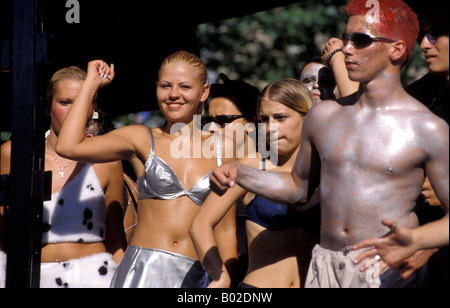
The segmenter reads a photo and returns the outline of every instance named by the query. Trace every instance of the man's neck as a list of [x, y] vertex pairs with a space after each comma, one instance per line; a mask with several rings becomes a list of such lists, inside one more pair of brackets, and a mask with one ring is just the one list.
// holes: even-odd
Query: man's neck
[[365, 83], [361, 83], [359, 98], [358, 102], [364, 107], [375, 108], [375, 109], [384, 108], [395, 104], [398, 98], [405, 95], [405, 91], [401, 83], [400, 76], [399, 74], [393, 73], [381, 72], [378, 77], [370, 81]]

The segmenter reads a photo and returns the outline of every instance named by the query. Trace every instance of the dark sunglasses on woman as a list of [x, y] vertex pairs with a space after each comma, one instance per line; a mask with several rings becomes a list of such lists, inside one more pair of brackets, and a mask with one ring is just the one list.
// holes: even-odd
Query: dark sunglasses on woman
[[227, 124], [231, 123], [236, 120], [245, 117], [242, 115], [220, 115], [215, 117], [211, 117], [209, 116], [204, 118], [204, 123], [208, 124], [209, 123], [213, 122], [219, 125], [219, 126], [223, 126]]
[[344, 33], [342, 39], [344, 43], [344, 45], [347, 45], [349, 40], [351, 41], [353, 46], [358, 49], [360, 49], [365, 48], [370, 46], [375, 42], [381, 42], [392, 43], [396, 41], [389, 39], [381, 37], [377, 37], [369, 34], [363, 33], [355, 33], [351, 35]]

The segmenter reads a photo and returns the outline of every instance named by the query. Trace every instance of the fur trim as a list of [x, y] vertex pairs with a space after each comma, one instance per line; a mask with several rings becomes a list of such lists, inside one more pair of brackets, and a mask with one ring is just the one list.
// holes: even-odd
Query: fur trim
[[112, 255], [109, 253], [102, 253], [79, 259], [58, 263], [41, 263], [41, 271], [40, 288], [109, 288], [113, 276], [118, 265], [114, 261]]
[[6, 264], [7, 256], [5, 252], [1, 251], [0, 252], [0, 288], [5, 288], [6, 278]]

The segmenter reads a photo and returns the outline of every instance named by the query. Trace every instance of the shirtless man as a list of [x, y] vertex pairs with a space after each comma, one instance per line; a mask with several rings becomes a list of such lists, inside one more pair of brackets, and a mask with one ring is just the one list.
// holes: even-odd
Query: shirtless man
[[[418, 277], [414, 276], [408, 281], [404, 281], [397, 272], [388, 270], [378, 279], [361, 271], [354, 261], [363, 251], [354, 250], [354, 245], [368, 239], [382, 237], [397, 226], [402, 230], [415, 229], [414, 248], [409, 255], [400, 255], [403, 259], [410, 256], [419, 249], [425, 249], [449, 245], [449, 224], [448, 215], [441, 220], [418, 229], [419, 223], [413, 210], [427, 174], [447, 214], [449, 205], [449, 130], [447, 124], [435, 116], [425, 107], [406, 93], [401, 85], [400, 76], [401, 69], [411, 57], [419, 29], [417, 17], [408, 6], [399, 0], [380, 1], [380, 23], [373, 22], [366, 16], [370, 9], [365, 7], [365, 1], [351, 0], [347, 8], [349, 18], [344, 39], [343, 51], [350, 79], [362, 83], [359, 92], [343, 100], [318, 102], [311, 110], [304, 122], [301, 150], [292, 173], [262, 172], [233, 162], [215, 170], [211, 179], [218, 192], [224, 191], [237, 184], [263, 197], [287, 204], [304, 205], [320, 184], [322, 213], [321, 228], [321, 244], [314, 249], [312, 262], [306, 284], [310, 287], [391, 287], [414, 286]], [[387, 269], [386, 265], [371, 259], [378, 269]]]

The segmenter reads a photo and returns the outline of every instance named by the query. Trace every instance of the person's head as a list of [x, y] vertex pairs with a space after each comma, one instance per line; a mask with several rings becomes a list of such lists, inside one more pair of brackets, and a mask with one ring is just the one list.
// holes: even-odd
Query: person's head
[[421, 31], [418, 41], [422, 50], [425, 52], [426, 62], [429, 68], [431, 74], [441, 76], [449, 76], [449, 28], [448, 5], [446, 1], [446, 7], [441, 7], [429, 14]]
[[243, 81], [237, 80], [230, 80], [225, 74], [220, 74], [223, 84], [216, 83], [211, 86], [210, 99], [208, 107], [208, 112], [209, 116], [204, 119], [207, 124], [211, 123], [210, 128], [211, 131], [220, 131], [228, 124], [234, 124], [239, 123], [244, 126], [248, 123], [252, 123], [256, 124], [257, 103], [260, 92], [257, 88]]
[[266, 124], [266, 136], [269, 143], [270, 137], [275, 135], [277, 144], [272, 146], [277, 148], [280, 155], [291, 154], [298, 149], [300, 145], [303, 122], [305, 117], [315, 102], [313, 95], [299, 80], [291, 79], [285, 79], [270, 84], [264, 89], [258, 102], [258, 112], [259, 122]]
[[319, 59], [306, 63], [301, 70], [299, 80], [310, 90], [314, 97], [316, 101], [327, 100], [332, 99], [336, 99], [337, 89], [336, 84], [332, 70], [328, 67], [324, 65], [320, 59]]
[[106, 113], [100, 110], [97, 110], [94, 114], [94, 115], [90, 120], [87, 125], [85, 132], [85, 135], [88, 137], [99, 136], [104, 135], [114, 130], [115, 130], [115, 126], [113, 122], [111, 117]]
[[419, 24], [417, 16], [410, 7], [400, 0], [377, 0], [375, 7], [366, 7], [366, 1], [358, 0], [350, 0], [346, 10], [349, 18], [343, 39], [345, 45], [343, 51], [346, 56], [350, 79], [356, 81], [365, 82], [369, 80], [377, 70], [382, 70], [381, 65], [391, 64], [398, 72], [410, 60], [415, 46], [419, 30]]
[[205, 101], [209, 98], [209, 86], [207, 83], [207, 69], [203, 62], [196, 56], [190, 53], [183, 51], [179, 51], [167, 57], [163, 62], [158, 73], [157, 92], [157, 98], [159, 106], [161, 110], [169, 122], [177, 123], [182, 122], [187, 123], [192, 122], [194, 114], [202, 115]]
[[[60, 70], [55, 73], [50, 80], [47, 90], [46, 103], [46, 113], [50, 116], [51, 122], [51, 127], [56, 134], [58, 134], [65, 118], [72, 104], [75, 100], [87, 75], [87, 73], [78, 67], [72, 66]], [[96, 94], [92, 103], [91, 116], [96, 108], [97, 94]]]

